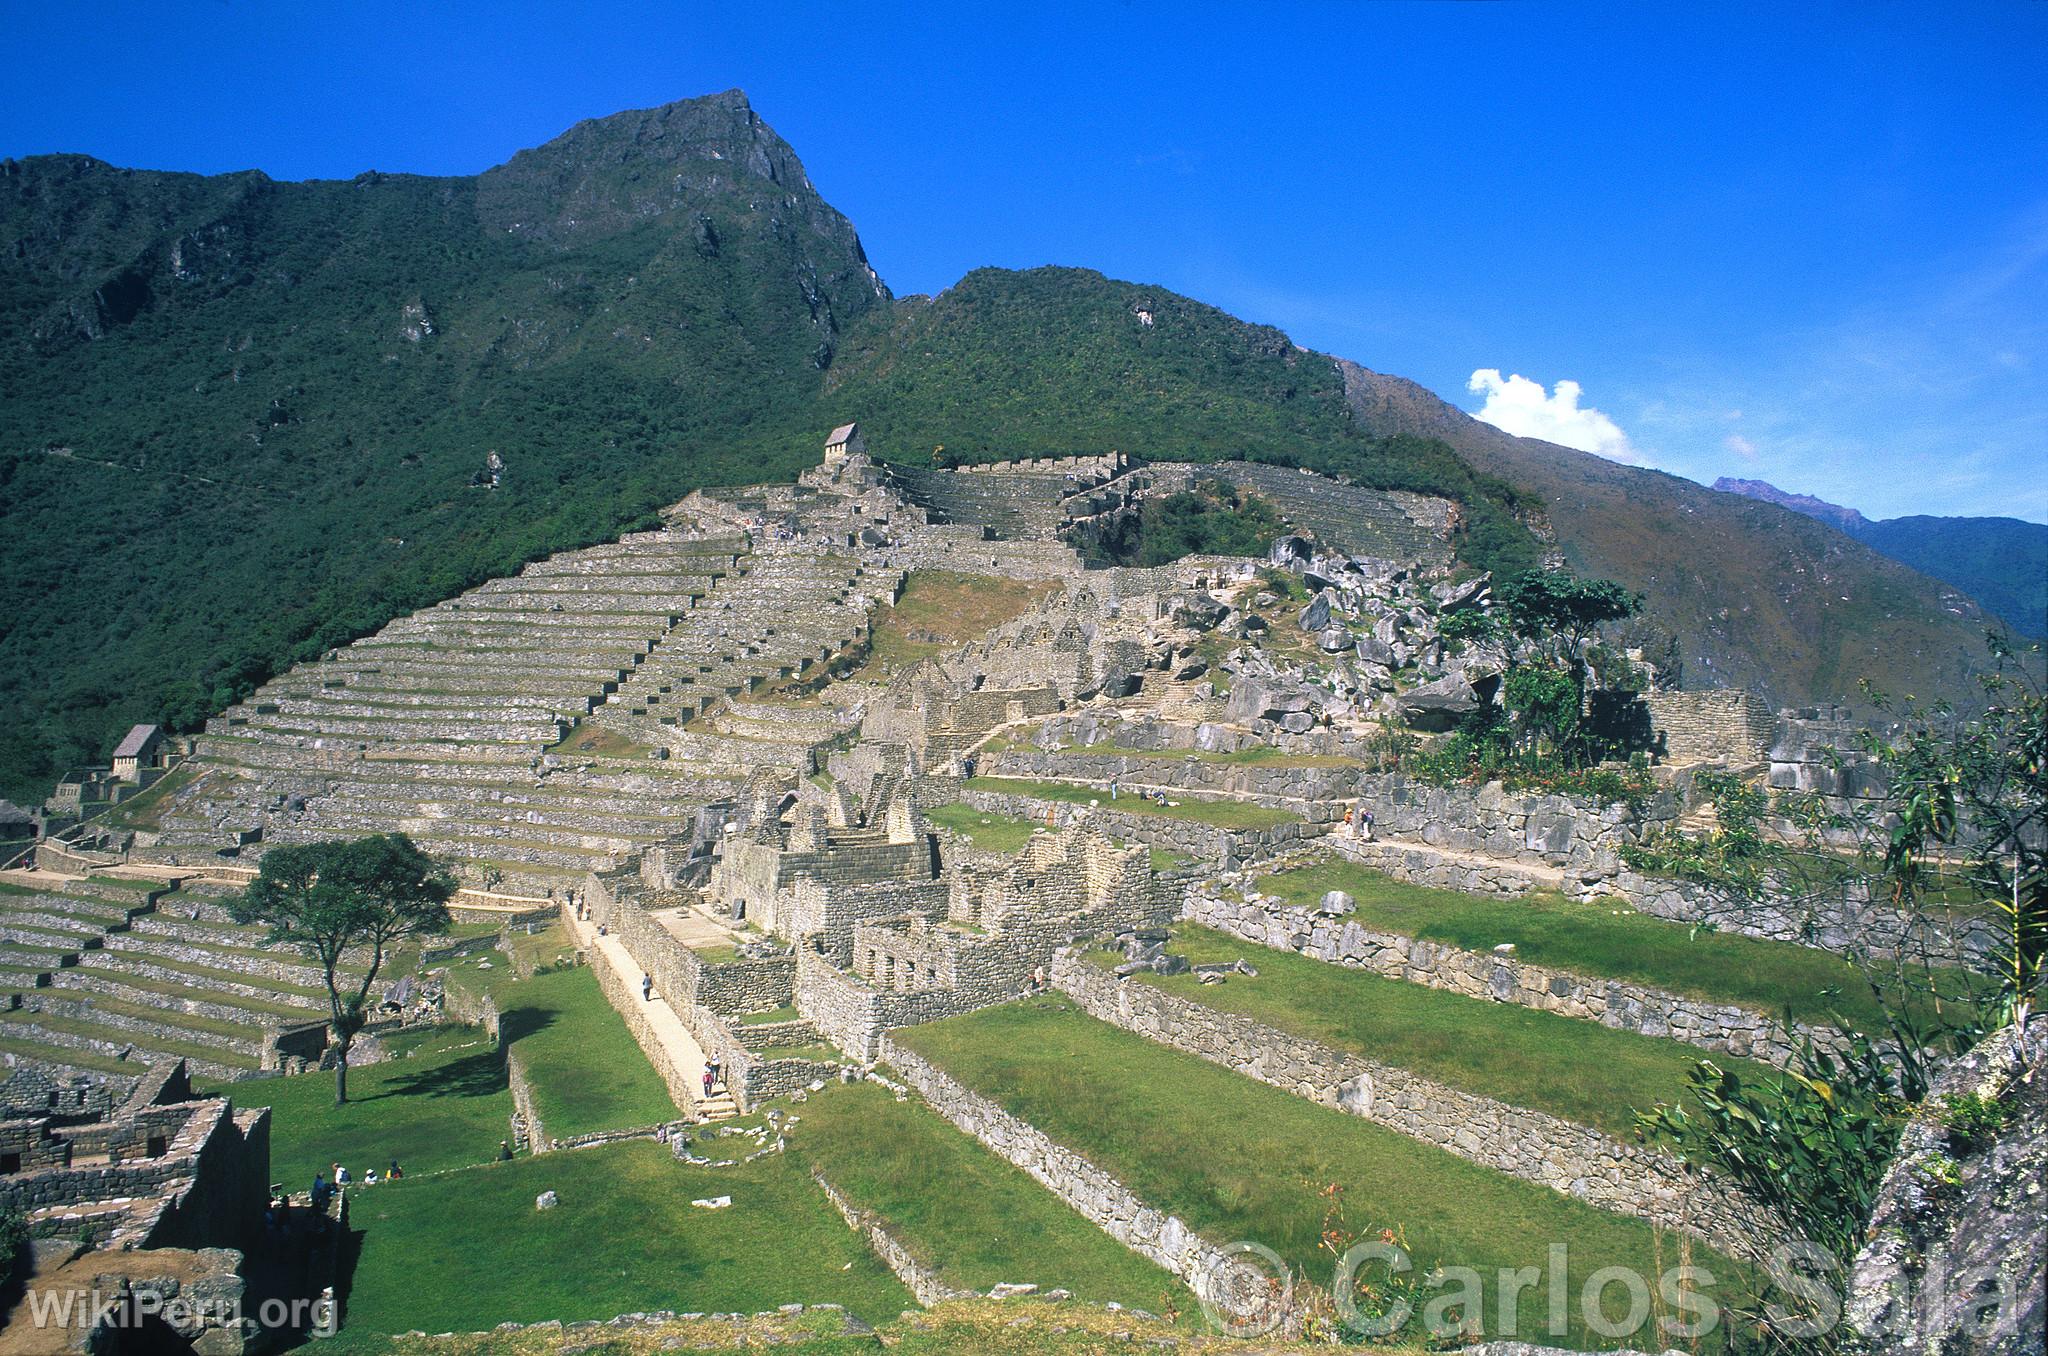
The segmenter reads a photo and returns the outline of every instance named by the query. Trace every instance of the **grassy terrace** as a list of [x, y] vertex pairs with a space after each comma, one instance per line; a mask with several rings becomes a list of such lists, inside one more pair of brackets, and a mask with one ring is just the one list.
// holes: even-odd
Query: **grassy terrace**
[[1281, 823], [1299, 821], [1299, 816], [1286, 811], [1230, 800], [1206, 800], [1182, 796], [1165, 805], [1125, 794], [1112, 803], [1106, 789], [1046, 781], [975, 776], [963, 783], [969, 789], [1085, 806], [1097, 802], [1101, 807], [1133, 814], [1185, 820], [1233, 830], [1269, 828]]
[[[1348, 1236], [1371, 1236], [1390, 1228], [1406, 1239], [1421, 1273], [1432, 1262], [1475, 1266], [1486, 1282], [1482, 1318], [1491, 1332], [1499, 1309], [1498, 1268], [1543, 1267], [1550, 1242], [1568, 1243], [1571, 1295], [1578, 1296], [1586, 1275], [1607, 1264], [1632, 1267], [1652, 1276], [1676, 1261], [1682, 1244], [1638, 1222], [1474, 1165], [1339, 1111], [1322, 1107], [1095, 1021], [1058, 996], [1012, 1004], [900, 1032], [895, 1038], [1121, 1179], [1146, 1202], [1179, 1215], [1211, 1241], [1255, 1240], [1277, 1251], [1298, 1273], [1327, 1288], [1333, 1269], [1321, 1242], [1333, 1203], [1343, 1212], [1335, 1226]], [[1519, 1296], [1519, 1331], [1525, 1336], [1544, 1332], [1547, 1305], [1539, 1285]], [[1568, 1342], [1596, 1345], [1574, 1304]], [[1733, 1264], [1694, 1250], [1724, 1283], [1738, 1274]]]
[[[1457, 1088], [1586, 1124], [1626, 1139], [1633, 1131], [1633, 1111], [1681, 1099], [1686, 1075], [1703, 1053], [1683, 1043], [1641, 1036], [1563, 1015], [1481, 1000], [1257, 946], [1209, 929], [1180, 924], [1169, 947], [1198, 965], [1248, 959], [1259, 972], [1255, 978], [1237, 975], [1220, 985], [1202, 985], [1193, 975], [1133, 977], [1179, 997], [1244, 1016], [1326, 1045], [1401, 1067]], [[1754, 1078], [1775, 1078], [1776, 1070], [1753, 1061], [1717, 1054], [1716, 1061]], [[1092, 958], [1107, 966], [1122, 958], [1097, 952]]]
[[[1486, 899], [1399, 881], [1350, 863], [1333, 861], [1267, 876], [1258, 888], [1298, 905], [1314, 905], [1329, 889], [1345, 890], [1356, 900], [1354, 915], [1362, 925], [1479, 951], [1512, 942], [1518, 959], [1588, 975], [1629, 980], [1715, 1001], [1740, 1004], [1774, 1013], [1789, 1010], [1801, 1020], [1831, 1024], [1837, 1017], [1862, 1030], [1883, 1030], [1884, 1014], [1879, 1000], [1850, 960], [1812, 948], [1719, 932], [1693, 932], [1687, 925], [1655, 918], [1616, 904], [1581, 904], [1553, 892], [1538, 892], [1511, 900]], [[1957, 973], [1958, 993], [1968, 978]]]
[[[343, 1302], [343, 1331], [317, 1347], [336, 1352], [388, 1350], [380, 1335], [410, 1331], [485, 1330], [505, 1321], [608, 1319], [617, 1313], [656, 1310], [751, 1313], [789, 1303], [839, 1302], [868, 1320], [881, 1321], [912, 1305], [911, 1298], [843, 1223], [788, 1153], [722, 1170], [689, 1167], [649, 1140], [531, 1158], [355, 1192], [350, 1221], [362, 1244]], [[730, 1195], [734, 1204], [718, 1211], [691, 1207], [691, 1200]], [[547, 1213], [534, 1210], [534, 1197], [551, 1189], [561, 1203]]]
[[[964, 803], [956, 802], [934, 808], [926, 813], [926, 819], [932, 823], [962, 834], [978, 850], [1010, 853], [1021, 850], [1039, 826], [1033, 821], [994, 812], [981, 811]], [[1163, 871], [1192, 864], [1190, 858], [1164, 849], [1152, 848], [1149, 854], [1154, 871]]]
[[599, 1131], [653, 1125], [676, 1119], [679, 1113], [620, 1016], [610, 1007], [589, 967], [550, 969], [525, 980], [516, 978], [503, 956], [492, 956], [492, 969], [483, 971], [472, 958], [450, 966], [449, 982], [487, 991], [499, 1005], [503, 1037], [524, 1061], [535, 1107], [550, 1137], [563, 1138]]
[[330, 1071], [242, 1082], [218, 1089], [241, 1106], [269, 1106], [272, 1110], [271, 1177], [295, 1191], [306, 1190], [315, 1174], [340, 1161], [359, 1179], [366, 1168], [384, 1170], [393, 1157], [415, 1175], [489, 1162], [510, 1131], [511, 1101], [502, 1060], [490, 1038], [480, 1028], [446, 1027], [390, 1039], [396, 1059], [350, 1070], [348, 1105], [334, 1106], [334, 1076]]
[[[1223, 766], [1261, 766], [1304, 769], [1363, 767], [1363, 762], [1356, 758], [1334, 755], [1314, 755], [1291, 753], [1274, 745], [1258, 744], [1230, 752], [1190, 749], [1140, 749], [1109, 743], [1088, 744], [1060, 743], [1052, 752], [1148, 759], [1194, 761]], [[988, 752], [1015, 750], [1032, 751], [1042, 747], [1027, 737], [1019, 739], [994, 739], [985, 746]]]
[[[123, 1065], [126, 1072], [141, 1073], [149, 1063], [168, 1055], [254, 1071], [260, 1062], [254, 1055], [174, 1038], [181, 1028], [165, 1025], [155, 1032], [137, 1032], [126, 1029], [102, 1026], [89, 1020], [24, 1010], [0, 1012], [0, 1032], [12, 1042], [22, 1041], [24, 1029], [31, 1026], [52, 1032], [134, 1045], [140, 1053], [138, 1058]], [[72, 1056], [94, 1053], [65, 1046], [40, 1047], [43, 1057], [63, 1062], [76, 1063]]]
[[906, 578], [902, 593], [894, 605], [874, 611], [868, 662], [886, 673], [964, 644], [1023, 613], [1058, 585], [1050, 582], [1024, 582], [944, 570], [914, 570]]
[[1178, 1279], [1101, 1233], [1026, 1175], [941, 1118], [920, 1100], [899, 1101], [876, 1084], [861, 1082], [814, 1097], [801, 1109], [801, 1122], [792, 1139], [793, 1149], [862, 1207], [878, 1213], [924, 1262], [937, 1265], [942, 1281], [958, 1289], [984, 1291], [1001, 1282], [1031, 1282], [1045, 1289], [1064, 1287], [1083, 1300], [1117, 1302], [1155, 1312], [1192, 1308], [1192, 1299]]

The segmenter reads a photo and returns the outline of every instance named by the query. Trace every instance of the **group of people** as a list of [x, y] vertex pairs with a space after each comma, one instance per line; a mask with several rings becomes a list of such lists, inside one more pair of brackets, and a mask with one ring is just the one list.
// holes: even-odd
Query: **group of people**
[[704, 1095], [709, 1098], [715, 1086], [722, 1081], [722, 1065], [716, 1058], [708, 1060], [702, 1076], [702, 1084]]
[[[309, 1193], [314, 1210], [322, 1215], [337, 1191], [357, 1183], [345, 1165], [335, 1162], [328, 1173], [317, 1173]], [[365, 1187], [377, 1185], [381, 1181], [388, 1182], [402, 1179], [405, 1174], [398, 1160], [394, 1157], [383, 1174], [373, 1167], [366, 1171], [360, 1184]], [[277, 1208], [277, 1200], [285, 1199], [275, 1186], [273, 1208]]]

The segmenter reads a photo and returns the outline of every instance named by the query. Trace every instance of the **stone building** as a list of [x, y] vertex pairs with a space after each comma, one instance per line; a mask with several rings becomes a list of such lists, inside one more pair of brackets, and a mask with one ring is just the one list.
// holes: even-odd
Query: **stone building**
[[[0, 1207], [21, 1210], [35, 1237], [92, 1237], [102, 1249], [248, 1247], [260, 1241], [270, 1173], [268, 1108], [237, 1111], [228, 1098], [195, 1096], [182, 1060], [156, 1066], [118, 1106], [53, 1085], [50, 1106], [0, 1122]], [[21, 1071], [8, 1081], [8, 1112], [31, 1110], [13, 1092]]]
[[112, 756], [112, 772], [116, 778], [129, 782], [140, 782], [146, 770], [159, 770], [166, 766], [168, 749], [161, 727], [151, 724], [138, 724], [131, 728], [116, 747]]

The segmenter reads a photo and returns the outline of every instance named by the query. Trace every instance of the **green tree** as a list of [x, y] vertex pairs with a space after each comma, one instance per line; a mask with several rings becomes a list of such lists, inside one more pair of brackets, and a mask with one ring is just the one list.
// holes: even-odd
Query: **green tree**
[[1547, 750], [1569, 766], [1581, 766], [1593, 760], [1586, 717], [1590, 670], [1587, 653], [1603, 625], [1638, 613], [1643, 599], [1613, 581], [1582, 579], [1564, 570], [1534, 570], [1513, 577], [1496, 590], [1509, 633], [1511, 665], [1503, 685], [1506, 703], [1516, 713], [1522, 739], [1535, 753]]
[[[456, 888], [454, 881], [404, 834], [381, 834], [357, 840], [333, 840], [274, 848], [263, 855], [258, 877], [230, 909], [237, 921], [267, 923], [270, 942], [297, 946], [321, 967], [330, 1004], [330, 1030], [336, 1056], [336, 1103], [347, 1102], [347, 1057], [353, 1041], [367, 1021], [367, 998], [390, 949], [403, 939], [446, 931], [451, 921], [446, 905]], [[347, 953], [366, 948], [370, 960], [359, 981], [350, 983], [340, 972]]]
[[1998, 921], [1998, 937], [1987, 965], [1998, 986], [1993, 1025], [2017, 1024], [2023, 1036], [2048, 956], [2048, 703], [2030, 665], [2040, 660], [2040, 646], [2019, 654], [2003, 636], [1988, 638], [1997, 664], [1979, 679], [1987, 701], [1981, 714], [1962, 719], [1948, 705], [1897, 710], [1892, 733], [1871, 736], [1866, 745], [1886, 779], [1885, 813], [1857, 824], [1865, 836], [1879, 835], [1881, 877], [1895, 904], [1925, 910], [1960, 891]]

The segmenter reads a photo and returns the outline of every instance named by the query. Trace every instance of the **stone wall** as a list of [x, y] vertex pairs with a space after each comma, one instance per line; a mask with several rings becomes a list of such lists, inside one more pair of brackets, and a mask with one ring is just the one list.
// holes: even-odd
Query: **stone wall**
[[1044, 802], [1009, 793], [966, 789], [960, 784], [931, 779], [931, 785], [919, 787], [920, 802], [942, 803], [944, 799], [961, 800], [979, 810], [1042, 822], [1050, 809], [1055, 828], [1067, 827], [1084, 819], [1107, 833], [1234, 870], [1247, 863], [1269, 859], [1326, 832], [1328, 825], [1303, 822], [1285, 822], [1263, 829], [1224, 829], [1194, 821], [1113, 810], [1104, 796], [1102, 804], [1093, 808], [1057, 802]]
[[1696, 691], [1651, 691], [1641, 697], [1649, 712], [1653, 739], [1663, 761], [1673, 764], [1719, 763], [1742, 767], [1762, 761], [1773, 740], [1777, 722], [1773, 711], [1761, 695], [1742, 689], [1719, 689]]
[[1124, 792], [1140, 789], [1187, 792], [1284, 808], [1323, 823], [1340, 817], [1344, 803], [1356, 799], [1365, 770], [1361, 765], [1330, 767], [1292, 767], [1267, 764], [1227, 764], [1190, 757], [1181, 758], [1091, 750], [1010, 749], [982, 755], [976, 770], [979, 775], [1104, 784], [1115, 778]]
[[964, 1014], [1008, 1000], [1016, 994], [977, 986], [962, 988], [931, 988], [905, 992], [883, 991], [837, 969], [826, 956], [805, 949], [798, 952], [796, 1001], [800, 1012], [827, 1039], [865, 1063], [878, 1059], [885, 1029], [922, 1024]]
[[1887, 959], [1903, 955], [1940, 964], [1964, 964], [1996, 952], [1995, 932], [1989, 920], [1908, 913], [1870, 899], [1867, 889], [1853, 884], [1827, 894], [1788, 895], [1766, 888], [1750, 892], [1679, 879], [1648, 876], [1624, 868], [1608, 887], [1643, 913], [1682, 923], [1710, 923], [1719, 930], [1824, 949], [1842, 954]]
[[905, 1286], [921, 1304], [929, 1306], [943, 1301], [973, 1297], [974, 1293], [946, 1286], [939, 1278], [937, 1269], [920, 1260], [912, 1249], [892, 1232], [883, 1218], [856, 1205], [815, 1167], [810, 1175], [847, 1224]]
[[1392, 773], [1359, 779], [1361, 802], [1374, 813], [1374, 835], [1381, 840], [1409, 839], [1434, 847], [1478, 853], [1508, 863], [1523, 863], [1565, 873], [1568, 893], [1607, 893], [1609, 880], [1622, 870], [1618, 849], [1677, 816], [1676, 797], [1661, 792], [1640, 812], [1620, 802], [1598, 806], [1561, 795], [1510, 792], [1497, 782], [1478, 787], [1432, 785]]
[[884, 1037], [877, 1054], [946, 1119], [1025, 1172], [1111, 1238], [1180, 1277], [1197, 1296], [1213, 1302], [1221, 1311], [1254, 1319], [1263, 1316], [1263, 1287], [1250, 1287], [1228, 1253], [1203, 1238], [1183, 1221], [1150, 1205], [1106, 1171], [960, 1083], [914, 1052]]
[[1446, 1086], [1397, 1067], [1338, 1051], [1241, 1016], [1210, 1009], [1136, 980], [1120, 979], [1069, 951], [1055, 961], [1052, 980], [1091, 1016], [1302, 1097], [1368, 1119], [1469, 1161], [1568, 1194], [1594, 1205], [1692, 1234], [1731, 1254], [1742, 1252], [1753, 1235], [1757, 1210], [1744, 1207], [1731, 1189], [1690, 1173], [1673, 1159], [1559, 1118]]
[[1617, 980], [1593, 978], [1522, 961], [1510, 955], [1470, 951], [1400, 934], [1367, 929], [1352, 918], [1323, 916], [1308, 908], [1227, 898], [1199, 888], [1188, 891], [1182, 916], [1189, 921], [1259, 945], [1471, 997], [1549, 1011], [1645, 1036], [1678, 1040], [1704, 1049], [1757, 1059], [1785, 1068], [1801, 1034], [1831, 1046], [1842, 1040], [1838, 1031], [1796, 1024], [1790, 1029], [1770, 1014]]

